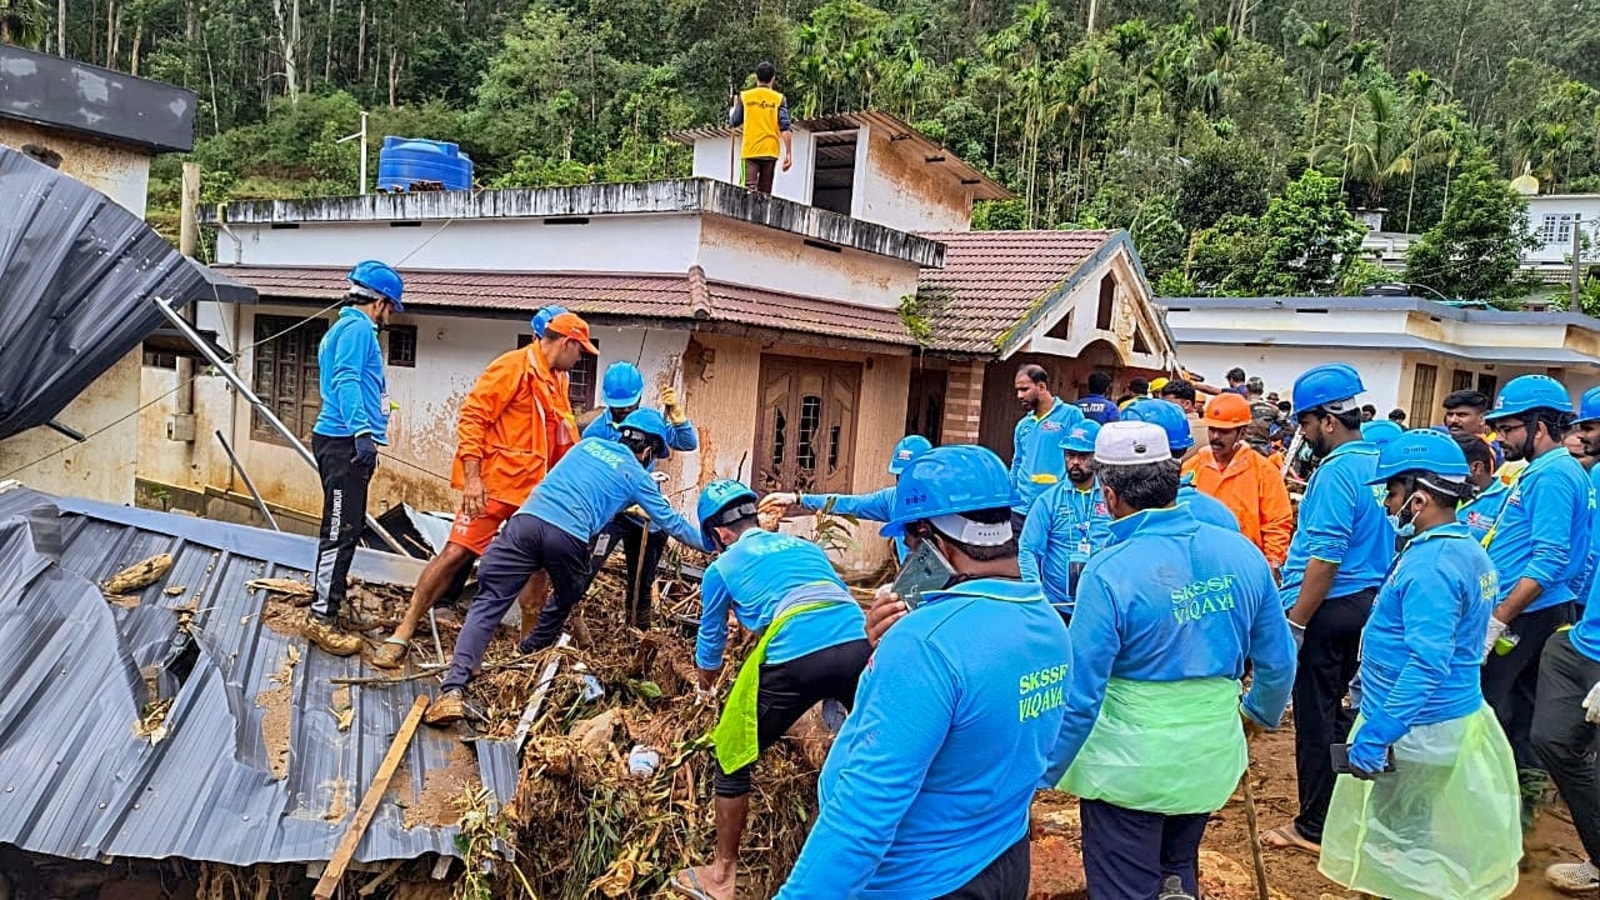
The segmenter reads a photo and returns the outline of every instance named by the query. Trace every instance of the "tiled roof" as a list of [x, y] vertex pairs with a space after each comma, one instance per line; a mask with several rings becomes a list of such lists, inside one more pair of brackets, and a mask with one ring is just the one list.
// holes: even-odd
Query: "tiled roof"
[[[246, 587], [254, 578], [304, 578], [315, 556], [316, 539], [219, 522], [64, 498], [15, 487], [0, 493], [0, 670], [0, 842], [43, 854], [74, 859], [176, 857], [241, 865], [329, 860], [415, 697], [429, 689], [425, 680], [347, 690], [354, 715], [347, 731], [339, 731], [333, 677], [372, 675], [359, 658], [337, 659], [273, 629], [265, 596]], [[423, 727], [412, 739], [399, 774], [355, 852], [357, 862], [408, 859], [431, 853], [457, 855], [456, 828], [420, 823], [408, 828], [403, 796], [423, 797], [436, 774], [466, 764], [453, 734]], [[160, 552], [173, 554], [173, 566], [129, 608], [107, 603], [96, 582]], [[476, 741], [478, 777], [504, 800], [514, 791], [518, 757], [508, 742]], [[371, 582], [411, 583], [421, 570], [418, 560], [360, 550], [350, 573]], [[155, 743], [134, 733], [152, 674], [174, 702], [164, 721], [165, 738]], [[178, 610], [192, 610], [189, 626], [181, 626]]]
[[932, 233], [922, 235], [945, 244], [947, 251], [943, 269], [922, 269], [919, 287], [922, 315], [929, 321], [934, 338], [930, 349], [985, 354], [996, 352], [1013, 329], [1069, 279], [1075, 271], [1115, 235], [1115, 231], [984, 231]]
[[[734, 323], [750, 327], [898, 345], [915, 343], [894, 311], [707, 280], [698, 266], [683, 275], [649, 274], [403, 270], [406, 306], [426, 311], [460, 309], [532, 313], [546, 304], [557, 304], [595, 319], [669, 319]], [[263, 299], [279, 298], [328, 300], [346, 288], [345, 270], [334, 268], [226, 266], [218, 268], [235, 279], [255, 287]]]

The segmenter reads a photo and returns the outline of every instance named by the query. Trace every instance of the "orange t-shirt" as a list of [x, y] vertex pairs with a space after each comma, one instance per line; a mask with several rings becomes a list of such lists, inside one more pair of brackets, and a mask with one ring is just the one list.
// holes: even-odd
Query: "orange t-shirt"
[[458, 424], [458, 447], [452, 467], [452, 486], [460, 491], [465, 484], [464, 460], [479, 459], [481, 475], [490, 498], [520, 506], [557, 460], [577, 441], [578, 431], [568, 395], [568, 374], [551, 370], [537, 341], [526, 347], [504, 353], [490, 363], [462, 404]]
[[1226, 470], [1219, 468], [1212, 449], [1207, 446], [1184, 464], [1184, 474], [1193, 473], [1196, 488], [1227, 506], [1239, 521], [1242, 534], [1259, 548], [1272, 566], [1281, 566], [1286, 558], [1293, 527], [1293, 514], [1287, 488], [1280, 473], [1267, 459], [1248, 446], [1239, 446]]

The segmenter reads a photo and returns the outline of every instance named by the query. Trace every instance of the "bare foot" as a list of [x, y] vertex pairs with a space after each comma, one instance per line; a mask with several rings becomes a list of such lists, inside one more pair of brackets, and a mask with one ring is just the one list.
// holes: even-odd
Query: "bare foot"
[[1261, 835], [1260, 842], [1264, 848], [1279, 850], [1292, 850], [1320, 856], [1321, 846], [1304, 838], [1292, 823], [1274, 829]]

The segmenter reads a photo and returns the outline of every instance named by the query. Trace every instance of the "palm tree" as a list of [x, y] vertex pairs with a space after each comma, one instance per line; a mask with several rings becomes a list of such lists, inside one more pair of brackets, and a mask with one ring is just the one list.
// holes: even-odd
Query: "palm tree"
[[1213, 117], [1221, 109], [1225, 87], [1232, 79], [1232, 50], [1234, 46], [1233, 32], [1225, 26], [1218, 26], [1205, 35], [1204, 42], [1212, 57], [1212, 68], [1202, 76], [1197, 86], [1202, 110]]
[[37, 49], [42, 45], [47, 29], [48, 10], [42, 0], [0, 0], [0, 43], [10, 43]]
[[[1368, 202], [1375, 206], [1381, 205], [1384, 189], [1392, 179], [1409, 174], [1413, 168], [1415, 147], [1408, 141], [1401, 115], [1399, 99], [1391, 89], [1375, 85], [1358, 98], [1352, 110], [1352, 127], [1350, 139], [1344, 147], [1321, 145], [1312, 152], [1313, 163], [1329, 159], [1337, 154], [1343, 157], [1342, 189], [1348, 179], [1362, 181], [1367, 188]], [[1366, 116], [1357, 116], [1362, 107], [1366, 110]]]
[[1299, 37], [1297, 45], [1316, 54], [1318, 63], [1313, 106], [1313, 126], [1311, 132], [1312, 140], [1316, 139], [1320, 122], [1320, 106], [1324, 85], [1325, 70], [1331, 50], [1343, 35], [1342, 31], [1332, 25], [1327, 19], [1318, 21]]

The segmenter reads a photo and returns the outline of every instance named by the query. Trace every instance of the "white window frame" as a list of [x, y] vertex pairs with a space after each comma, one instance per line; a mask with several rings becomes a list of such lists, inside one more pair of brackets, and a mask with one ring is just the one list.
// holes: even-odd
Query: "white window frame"
[[1570, 247], [1573, 235], [1574, 215], [1569, 213], [1544, 213], [1537, 233], [1546, 246], [1555, 246]]

